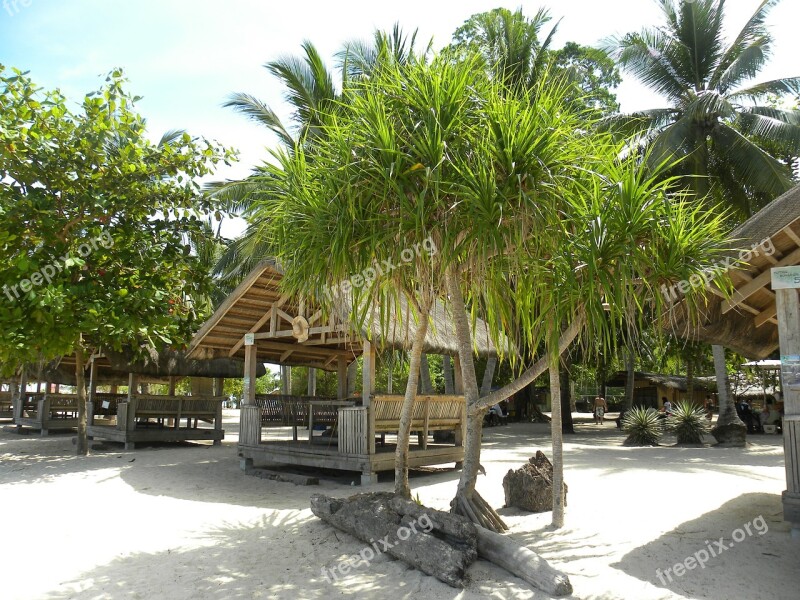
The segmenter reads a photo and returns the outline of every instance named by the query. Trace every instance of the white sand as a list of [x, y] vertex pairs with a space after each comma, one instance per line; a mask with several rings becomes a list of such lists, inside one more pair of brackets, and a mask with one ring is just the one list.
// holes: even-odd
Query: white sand
[[[227, 439], [221, 447], [206, 445], [145, 447], [132, 452], [102, 449], [85, 458], [74, 458], [70, 434], [43, 438], [0, 431], [0, 564], [1, 599], [200, 598], [310, 598], [352, 597], [397, 600], [404, 598], [460, 599], [549, 597], [491, 564], [479, 560], [470, 570], [471, 582], [465, 590], [455, 590], [384, 555], [329, 583], [320, 571], [361, 550], [365, 544], [318, 521], [308, 509], [310, 494], [318, 492], [344, 496], [363, 489], [326, 479], [319, 486], [303, 487], [246, 476], [239, 470], [235, 450], [237, 425], [229, 422]], [[800, 540], [792, 540], [782, 519], [780, 492], [786, 487], [780, 436], [752, 436], [748, 449], [624, 448], [612, 421], [601, 427], [583, 423], [565, 445], [566, 477], [569, 489], [565, 529], [549, 530], [550, 513], [532, 515], [502, 508], [513, 535], [570, 575], [576, 598], [677, 599], [800, 599]], [[482, 462], [489, 474], [479, 480], [479, 490], [495, 507], [503, 506], [502, 478], [509, 468], [516, 468], [539, 448], [550, 455], [547, 427], [531, 423], [486, 429]], [[732, 532], [762, 515], [769, 529], [764, 535], [750, 535], [706, 564], [662, 584], [656, 575], [724, 536], [729, 545]], [[448, 470], [414, 475], [411, 486], [426, 505], [446, 510], [459, 474]], [[383, 478], [373, 489], [391, 490], [391, 480]]]

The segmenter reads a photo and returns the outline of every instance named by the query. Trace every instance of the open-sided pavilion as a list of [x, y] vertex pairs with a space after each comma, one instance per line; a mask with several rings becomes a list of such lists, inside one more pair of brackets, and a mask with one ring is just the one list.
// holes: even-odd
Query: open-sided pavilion
[[[357, 328], [349, 321], [350, 307], [345, 301], [324, 310], [303, 298], [291, 297], [281, 291], [282, 270], [273, 260], [266, 260], [255, 268], [197, 333], [189, 347], [190, 359], [241, 358], [245, 361], [244, 392], [238, 449], [243, 469], [257, 462], [308, 466], [361, 472], [362, 482], [374, 482], [378, 472], [394, 468], [394, 445], [386, 442], [386, 436], [397, 432], [403, 396], [375, 392], [376, 352], [380, 349], [409, 350], [417, 324], [402, 296], [388, 319], [381, 320], [378, 306], [368, 312], [363, 325]], [[461, 383], [456, 336], [445, 305], [435, 305], [423, 352], [456, 357], [454, 395], [419, 394], [415, 400], [411, 430], [417, 433], [415, 446], [410, 449], [410, 466], [463, 462], [463, 434], [466, 424], [466, 410]], [[283, 395], [257, 395], [255, 391], [255, 367], [264, 362], [287, 366], [309, 367], [309, 396], [291, 396], [285, 388]], [[313, 381], [317, 368], [337, 373], [337, 398], [318, 398]], [[359, 356], [363, 356], [361, 393], [358, 398], [348, 394], [348, 368]], [[495, 355], [485, 324], [479, 321], [473, 332], [478, 355]], [[445, 430], [453, 432], [453, 443], [432, 442], [429, 433]], [[315, 425], [327, 425], [329, 435], [315, 436]], [[307, 438], [298, 440], [299, 427], [308, 428]], [[283, 427], [284, 439], [268, 426]]]

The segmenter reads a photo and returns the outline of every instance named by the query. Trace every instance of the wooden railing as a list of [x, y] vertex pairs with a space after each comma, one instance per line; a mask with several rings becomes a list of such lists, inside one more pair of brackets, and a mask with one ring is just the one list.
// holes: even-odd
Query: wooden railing
[[215, 428], [220, 429], [222, 421], [222, 404], [226, 397], [222, 396], [211, 397], [207, 396], [173, 396], [135, 395], [123, 402], [118, 402], [117, 409], [117, 428], [124, 430], [134, 430], [139, 422], [154, 419], [162, 424], [165, 419], [173, 420], [172, 428], [179, 429], [181, 419], [187, 419], [187, 427], [192, 427], [192, 419], [196, 428], [199, 420], [215, 424]]
[[[309, 420], [309, 401], [332, 400], [332, 398], [288, 395], [264, 394], [256, 394], [255, 399], [255, 405], [261, 409], [261, 426], [284, 426], [303, 427], [307, 425]], [[337, 412], [334, 406], [327, 410], [323, 407], [315, 407], [314, 418], [315, 423], [331, 426], [335, 425], [337, 420]]]

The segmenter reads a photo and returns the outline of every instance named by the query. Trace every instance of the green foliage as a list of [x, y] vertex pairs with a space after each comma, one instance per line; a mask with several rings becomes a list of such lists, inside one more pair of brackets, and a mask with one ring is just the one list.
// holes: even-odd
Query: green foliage
[[663, 427], [660, 421], [658, 412], [651, 408], [635, 407], [626, 412], [622, 420], [622, 430], [629, 435], [623, 444], [630, 446], [657, 446], [663, 431]]
[[207, 268], [192, 252], [191, 238], [202, 234], [202, 213], [214, 212], [215, 204], [201, 195], [196, 179], [210, 173], [214, 164], [231, 159], [233, 152], [182, 132], [170, 132], [157, 144], [148, 139], [144, 121], [135, 111], [136, 98], [125, 92], [122, 71], [111, 72], [101, 90], [87, 95], [76, 112], [71, 110], [61, 92], [38, 89], [26, 74], [0, 66], [0, 214], [3, 224], [0, 246], [0, 326], [4, 333], [0, 345], [0, 363], [8, 369], [24, 363], [71, 353], [81, 333], [87, 349], [183, 345], [204, 317], [197, 303], [210, 292]]
[[673, 408], [671, 415], [667, 417], [665, 426], [667, 430], [676, 434], [678, 444], [701, 444], [704, 435], [710, 432], [711, 426], [704, 410], [691, 402], [683, 401], [678, 403]]
[[611, 120], [610, 124], [624, 133], [640, 132], [642, 144], [651, 149], [651, 158], [657, 162], [674, 157], [687, 158], [675, 170], [698, 197], [708, 197], [713, 201], [723, 201], [737, 210], [740, 217], [747, 217], [793, 185], [791, 165], [800, 152], [800, 118], [797, 111], [764, 106], [763, 101], [769, 97], [800, 94], [800, 77], [789, 77], [752, 85], [752, 81], [767, 63], [773, 40], [764, 22], [777, 0], [763, 0], [729, 47], [725, 45], [723, 0], [696, 0], [692, 2], [664, 0], [660, 3], [665, 24], [613, 40], [615, 55], [622, 66], [649, 87], [669, 100], [670, 107], [645, 111]]

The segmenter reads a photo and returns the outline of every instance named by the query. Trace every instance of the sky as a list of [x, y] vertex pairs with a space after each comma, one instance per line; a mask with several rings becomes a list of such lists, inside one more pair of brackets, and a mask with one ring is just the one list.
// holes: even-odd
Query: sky
[[[549, 8], [555, 20], [562, 19], [553, 46], [558, 47], [569, 41], [593, 46], [607, 38], [659, 23], [659, 10], [655, 0], [560, 0], [547, 2], [484, 0], [405, 0], [401, 2], [350, 0], [283, 0], [279, 2], [248, 0], [141, 0], [134, 2], [91, 0], [0, 0], [0, 64], [26, 70], [41, 87], [58, 88], [70, 99], [79, 102], [86, 93], [100, 87], [108, 71], [121, 66], [129, 80], [128, 91], [144, 97], [136, 108], [146, 117], [153, 140], [169, 129], [183, 129], [236, 148], [241, 152], [239, 163], [216, 173], [215, 179], [236, 179], [246, 176], [254, 165], [267, 159], [269, 148], [277, 143], [270, 133], [221, 105], [233, 92], [247, 92], [269, 103], [283, 118], [290, 116], [277, 83], [262, 66], [284, 55], [299, 54], [303, 40], [311, 40], [333, 67], [333, 56], [346, 40], [368, 39], [376, 28], [389, 30], [396, 21], [407, 31], [419, 30], [418, 40], [433, 39], [435, 49], [447, 44], [454, 30], [473, 14], [503, 6], [533, 15], [541, 6]], [[800, 75], [800, 37], [796, 29], [800, 19], [800, 0], [783, 0], [772, 12], [768, 21], [775, 39], [773, 58], [758, 80]], [[616, 91], [624, 112], [663, 106], [662, 100], [623, 74], [624, 82]], [[758, 0], [727, 0], [727, 31], [733, 36], [758, 6]], [[235, 236], [242, 224], [229, 221], [222, 233]]]

